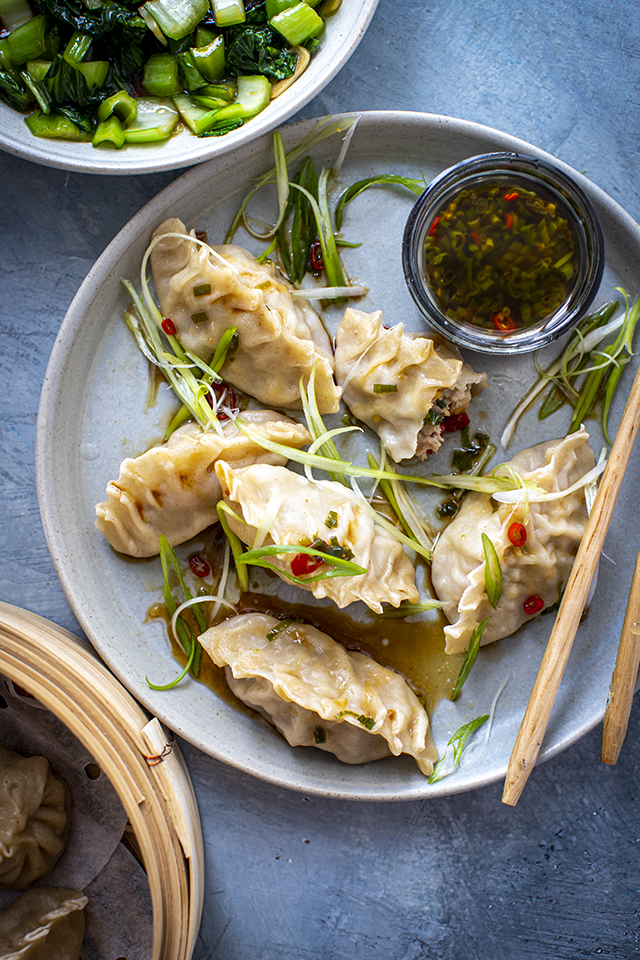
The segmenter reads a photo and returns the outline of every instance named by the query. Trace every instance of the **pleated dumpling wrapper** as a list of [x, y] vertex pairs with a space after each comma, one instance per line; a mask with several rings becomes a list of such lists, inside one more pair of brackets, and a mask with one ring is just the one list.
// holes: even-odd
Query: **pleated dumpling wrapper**
[[269, 718], [291, 745], [314, 746], [332, 753], [343, 762], [355, 764], [404, 753], [414, 758], [423, 774], [429, 775], [437, 758], [426, 711], [406, 682], [400, 675], [358, 652], [348, 652], [336, 641], [311, 625], [296, 623], [285, 624], [270, 616], [253, 613], [235, 617], [209, 629], [199, 637], [204, 648], [218, 666], [224, 667], [230, 687], [237, 697]]
[[321, 413], [337, 412], [340, 392], [333, 379], [333, 360], [330, 340], [318, 316], [305, 300], [292, 298], [293, 287], [284, 279], [279, 278], [272, 264], [259, 264], [249, 252], [239, 246], [226, 244], [210, 247], [193, 241], [181, 220], [173, 218], [162, 223], [153, 234], [153, 238], [174, 234], [158, 241], [151, 252], [150, 259], [156, 288], [163, 316], [171, 319], [175, 325], [178, 338], [185, 347], [206, 361], [210, 359], [224, 332], [232, 326], [237, 327], [238, 348], [226, 358], [221, 374], [225, 380], [267, 405], [297, 409], [301, 408], [299, 382], [302, 376], [307, 383], [317, 361], [315, 381], [316, 398]]
[[6, 910], [0, 913], [0, 960], [80, 960], [85, 925], [84, 908], [89, 900], [81, 892], [65, 888], [37, 887], [23, 894]]
[[[222, 461], [217, 461], [215, 470], [221, 484], [224, 501], [237, 516], [227, 515], [228, 527], [250, 548], [266, 515], [270, 517], [263, 545], [310, 543], [318, 537], [326, 542], [333, 538], [341, 546], [352, 551], [352, 562], [366, 569], [365, 574], [327, 578], [303, 585], [318, 598], [328, 597], [341, 608], [360, 599], [375, 612], [382, 612], [382, 602], [398, 607], [403, 600], [418, 602], [413, 565], [399, 542], [387, 531], [378, 525], [354, 492], [339, 482], [320, 480], [314, 483], [285, 467], [259, 464], [237, 469]], [[290, 572], [293, 553], [268, 558], [277, 569]]]
[[343, 400], [356, 418], [364, 422], [379, 435], [386, 450], [396, 462], [417, 456], [424, 460], [428, 453], [437, 450], [442, 442], [440, 423], [447, 417], [464, 412], [472, 399], [488, 382], [485, 373], [477, 373], [463, 361], [452, 347], [423, 336], [406, 334], [402, 322], [388, 329], [383, 325], [381, 310], [370, 314], [348, 307], [336, 333], [335, 365], [336, 378], [343, 391]]
[[[584, 492], [580, 489], [559, 499], [528, 504], [496, 504], [488, 493], [468, 493], [458, 514], [437, 541], [432, 560], [432, 582], [438, 598], [444, 602], [443, 610], [450, 624], [444, 628], [447, 654], [464, 651], [476, 626], [489, 617], [481, 641], [485, 644], [510, 635], [535, 614], [557, 602], [568, 579], [588, 519]], [[522, 450], [509, 463], [526, 480], [533, 480], [536, 486], [549, 493], [567, 489], [592, 469], [596, 461], [583, 428], [565, 438], [547, 442]], [[490, 604], [485, 587], [485, 557], [482, 538], [484, 532], [495, 547], [502, 571], [502, 594], [495, 610]], [[523, 524], [527, 537], [522, 546], [516, 546], [508, 536], [513, 523]]]
[[0, 885], [14, 889], [24, 889], [50, 873], [66, 846], [69, 825], [70, 793], [65, 783], [53, 774], [48, 760], [43, 756], [25, 757], [0, 744]]
[[[221, 498], [221, 489], [214, 470], [215, 461], [221, 457], [239, 467], [256, 462], [282, 464], [286, 462], [283, 456], [271, 453], [239, 431], [233, 421], [225, 421], [221, 433], [204, 431], [196, 424], [188, 424], [176, 431], [166, 443], [153, 447], [135, 459], [125, 459], [121, 465], [118, 479], [107, 485], [107, 500], [96, 505], [96, 525], [115, 550], [134, 557], [149, 557], [159, 554], [159, 537], [162, 533], [173, 546], [187, 541], [218, 520], [216, 507]], [[311, 440], [306, 428], [289, 418], [273, 411], [256, 411], [243, 412], [243, 417], [263, 438], [298, 449]]]

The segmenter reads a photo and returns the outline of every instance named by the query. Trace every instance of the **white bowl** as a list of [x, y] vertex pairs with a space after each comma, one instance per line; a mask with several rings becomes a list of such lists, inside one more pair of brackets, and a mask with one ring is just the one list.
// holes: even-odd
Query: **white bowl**
[[117, 175], [155, 172], [193, 165], [236, 150], [288, 120], [323, 89], [339, 71], [355, 50], [366, 30], [379, 0], [345, 0], [336, 14], [327, 19], [325, 34], [307, 69], [292, 86], [271, 103], [263, 112], [243, 126], [222, 137], [198, 138], [186, 130], [169, 140], [159, 144], [128, 145], [120, 150], [95, 149], [91, 143], [78, 143], [34, 137], [25, 124], [23, 115], [0, 102], [0, 148], [11, 154], [45, 165], [79, 172]]

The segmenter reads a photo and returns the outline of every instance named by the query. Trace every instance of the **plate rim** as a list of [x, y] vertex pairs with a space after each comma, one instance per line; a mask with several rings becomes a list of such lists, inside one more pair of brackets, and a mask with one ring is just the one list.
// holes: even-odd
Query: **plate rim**
[[[88, 273], [70, 304], [53, 346], [42, 388], [38, 412], [36, 436], [36, 486], [42, 522], [49, 551], [62, 587], [73, 611], [92, 644], [116, 676], [135, 698], [170, 728], [174, 729], [170, 715], [148, 696], [118, 672], [109, 651], [102, 650], [99, 638], [95, 640], [90, 617], [84, 613], [81, 601], [74, 594], [72, 577], [65, 561], [61, 532], [57, 529], [47, 468], [52, 440], [51, 422], [54, 418], [56, 397], [67, 351], [82, 321], [86, 292], [109, 279], [109, 251], [127, 242], [129, 235], [139, 236], [141, 224], [157, 215], [156, 209], [166, 211], [174, 197], [182, 197], [211, 176], [212, 170], [226, 164], [230, 159], [223, 154], [188, 170], [148, 201], [112, 239]], [[183, 730], [177, 730], [179, 735], [210, 756], [263, 781], [300, 792], [335, 799], [366, 801], [394, 801], [437, 798], [466, 792], [488, 786], [503, 778], [506, 770], [476, 776], [472, 783], [449, 783], [445, 778], [435, 786], [420, 783], [398, 794], [391, 788], [369, 789], [364, 793], [346, 783], [343, 788], [329, 789], [303, 783], [294, 783], [273, 773], [253, 769], [241, 758], [233, 758], [211, 749]], [[363, 123], [377, 125], [404, 123], [428, 129], [435, 124], [443, 124], [457, 131], [497, 138], [510, 149], [531, 151], [537, 156], [548, 158], [580, 182], [584, 189], [629, 229], [638, 232], [640, 228], [630, 215], [600, 187], [562, 161], [532, 144], [492, 127], [463, 119], [416, 111], [383, 110], [379, 111], [358, 111], [334, 115], [334, 120], [357, 115]], [[602, 707], [574, 734], [560, 737], [556, 743], [542, 748], [537, 762], [541, 763], [556, 756], [590, 732], [603, 718], [605, 706], [603, 697]], [[314, 118], [285, 125], [282, 130], [307, 132], [320, 118]], [[250, 152], [263, 137], [243, 146]]]

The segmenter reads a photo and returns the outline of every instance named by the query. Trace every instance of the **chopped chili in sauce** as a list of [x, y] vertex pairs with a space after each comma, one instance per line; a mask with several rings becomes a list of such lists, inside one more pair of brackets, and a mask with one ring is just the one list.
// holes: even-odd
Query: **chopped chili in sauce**
[[538, 323], [558, 309], [571, 293], [578, 266], [576, 246], [564, 208], [541, 188], [510, 190], [503, 180], [497, 178], [461, 190], [438, 211], [431, 224], [425, 243], [425, 262], [428, 281], [441, 308], [448, 317], [463, 323], [507, 333]]

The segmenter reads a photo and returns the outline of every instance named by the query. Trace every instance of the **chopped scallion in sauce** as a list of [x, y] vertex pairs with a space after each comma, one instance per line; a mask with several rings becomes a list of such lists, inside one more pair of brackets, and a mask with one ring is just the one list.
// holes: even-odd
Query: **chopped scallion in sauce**
[[570, 226], [561, 207], [545, 195], [519, 186], [511, 190], [502, 181], [494, 180], [461, 190], [434, 218], [425, 243], [426, 270], [429, 282], [442, 310], [452, 319], [506, 333], [537, 323], [556, 311], [569, 296], [577, 269], [577, 255]]

